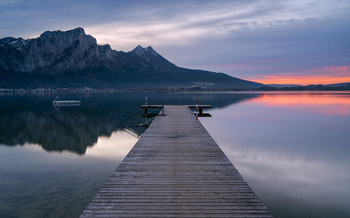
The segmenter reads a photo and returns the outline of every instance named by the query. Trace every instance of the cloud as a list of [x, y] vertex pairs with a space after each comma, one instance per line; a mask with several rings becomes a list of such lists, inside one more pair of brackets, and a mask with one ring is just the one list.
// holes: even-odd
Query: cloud
[[[321, 15], [326, 13], [324, 7], [329, 6], [320, 4], [313, 5], [312, 0], [302, 4], [273, 2], [274, 1], [251, 1], [234, 3], [225, 0], [222, 4], [204, 4], [193, 10], [193, 4], [188, 5], [188, 9], [179, 11], [179, 4], [165, 4], [163, 9], [149, 9], [145, 12], [143, 8], [133, 12], [138, 15], [139, 19], [125, 20], [114, 20], [104, 23], [100, 23], [88, 26], [87, 31], [96, 37], [100, 43], [108, 43], [117, 49], [125, 49], [130, 50], [138, 44], [152, 44], [153, 46], [184, 45], [192, 44], [198, 40], [214, 37], [220, 38], [235, 34], [235, 31], [250, 29], [265, 28], [288, 25], [297, 22], [302, 22], [309, 19], [317, 19]], [[173, 7], [176, 9], [168, 14], [164, 13], [170, 11], [169, 7]], [[181, 2], [181, 5], [187, 5], [187, 2]]]
[[303, 85], [316, 84], [328, 84], [339, 83], [350, 82], [350, 64], [345, 66], [330, 66], [313, 69], [305, 70], [302, 69], [298, 71], [294, 72], [285, 72], [278, 75], [272, 75], [256, 76], [256, 81], [266, 84], [299, 84]]
[[258, 75], [278, 75], [282, 72], [296, 72], [302, 69], [307, 70], [330, 66], [341, 66], [350, 64], [350, 39], [347, 37], [350, 33], [350, 23], [342, 19], [324, 19], [320, 21], [314, 20], [306, 20], [302, 22], [292, 22], [287, 25], [266, 28], [246, 29], [242, 29], [220, 39], [214, 38], [203, 40], [196, 44], [191, 44], [186, 46], [187, 50], [191, 51], [188, 55], [183, 52], [184, 46], [176, 47], [172, 47], [162, 50], [166, 57], [170, 57], [177, 63], [182, 63], [184, 67], [195, 68], [200, 68], [220, 72], [224, 72], [234, 76], [254, 80], [261, 77]]
[[35, 0], [31, 1], [17, 0], [11, 1], [5, 0], [0, 3], [0, 13], [3, 19], [0, 20], [0, 38], [9, 36], [29, 38], [37, 37], [46, 30], [65, 30], [72, 29], [78, 26], [84, 27], [87, 33], [93, 35], [100, 44], [109, 44], [116, 50], [128, 51], [140, 44], [144, 46], [150, 45], [171, 61], [178, 65], [183, 67], [204, 69], [217, 72], [221, 72], [247, 79], [261, 78], [261, 75], [277, 75], [281, 72], [297, 72], [301, 69], [307, 70], [330, 66], [343, 66], [350, 62], [350, 14], [350, 2], [346, 0], [302, 0], [286, 1], [264, 0], [246, 0], [230, 1], [226, 0], [208, 1], [201, 0], [169, 1], [151, 0], [147, 1], [135, 0], [128, 1], [114, 0], [82, 0], [72, 1], [68, 0], [54, 1]]

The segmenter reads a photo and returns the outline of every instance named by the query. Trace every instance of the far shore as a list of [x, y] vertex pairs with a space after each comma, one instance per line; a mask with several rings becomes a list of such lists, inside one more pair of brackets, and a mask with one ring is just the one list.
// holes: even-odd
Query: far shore
[[350, 88], [339, 88], [329, 87], [322, 89], [301, 89], [287, 88], [271, 88], [263, 89], [265, 88], [255, 89], [234, 89], [230, 90], [226, 89], [221, 90], [215, 89], [203, 89], [181, 88], [167, 88], [145, 89], [106, 89], [97, 89], [89, 88], [85, 87], [86, 88], [29, 88], [25, 89], [21, 88], [0, 88], [0, 95], [22, 95], [29, 94], [44, 95], [48, 95], [65, 94], [63, 93], [72, 94], [102, 94], [125, 93], [152, 93], [156, 92], [169, 93], [176, 93], [203, 94], [207, 93], [216, 94], [229, 94], [238, 93], [242, 94], [247, 93], [247, 94], [252, 93], [282, 93], [280, 92], [289, 93], [311, 92], [320, 93], [330, 92], [333, 93], [346, 93], [350, 92]]

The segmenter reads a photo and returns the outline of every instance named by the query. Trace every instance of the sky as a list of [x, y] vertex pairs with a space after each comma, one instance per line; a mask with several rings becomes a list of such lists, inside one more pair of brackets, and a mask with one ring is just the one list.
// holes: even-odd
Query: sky
[[225, 73], [232, 76], [267, 84], [328, 84], [346, 82], [350, 82], [350, 0], [295, 0], [291, 1], [263, 0], [178, 0], [122, 0], [54, 0], [0, 0], [0, 38], [11, 36], [13, 37], [32, 38], [38, 37], [43, 32], [49, 30], [69, 30], [78, 27], [84, 27], [86, 33], [96, 38], [99, 44], [110, 44], [113, 49], [120, 51], [130, 51], [138, 45], [145, 47], [151, 46], [159, 53], [177, 66]]

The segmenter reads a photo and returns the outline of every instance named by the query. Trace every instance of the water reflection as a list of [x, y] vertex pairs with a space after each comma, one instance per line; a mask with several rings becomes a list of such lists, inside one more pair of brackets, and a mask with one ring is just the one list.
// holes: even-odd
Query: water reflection
[[350, 100], [349, 96], [345, 93], [319, 93], [295, 93], [273, 94], [263, 94], [258, 98], [253, 101], [257, 103], [263, 104], [269, 107], [282, 107], [289, 108], [293, 110], [297, 110], [308, 111], [314, 112], [326, 115], [342, 115], [346, 116], [350, 115]]
[[56, 152], [43, 152], [41, 146], [33, 144], [26, 144], [22, 147], [17, 146], [13, 147], [4, 146], [0, 146], [0, 217], [78, 217], [114, 170], [130, 150], [135, 142], [135, 138], [127, 134], [118, 132], [113, 132], [110, 137], [102, 136], [98, 138], [96, 145], [87, 149], [86, 155], [82, 156], [67, 152], [58, 153]]
[[197, 98], [202, 103], [211, 104], [217, 108], [222, 108], [228, 105], [255, 98], [257, 94], [247, 95], [187, 94], [149, 93], [124, 93], [113, 95], [87, 95], [60, 96], [64, 99], [81, 99], [81, 107], [71, 108], [61, 108], [57, 112], [52, 106], [52, 101], [55, 96], [0, 96], [0, 217], [78, 217], [135, 143], [137, 139], [119, 129], [118, 123], [135, 112], [144, 102], [145, 95], [151, 101], [163, 98], [167, 104], [193, 104]]
[[350, 179], [350, 148], [349, 144], [350, 114], [350, 93], [269, 92], [269, 93], [201, 93], [196, 94], [182, 93], [128, 93], [112, 95], [67, 96], [67, 99], [79, 99], [83, 104], [78, 108], [61, 108], [57, 112], [52, 106], [52, 99], [56, 96], [0, 96], [0, 217], [78, 217], [87, 204], [135, 143], [137, 139], [122, 131], [118, 125], [121, 120], [135, 112], [148, 96], [149, 101], [164, 99], [167, 104], [193, 104], [197, 98], [200, 103], [213, 105], [213, 109], [209, 111], [214, 118], [200, 118], [202, 122], [240, 172], [276, 217], [350, 217], [350, 193], [349, 189]]
[[10, 146], [19, 145], [23, 145], [27, 143], [33, 143], [38, 144], [48, 151], [72, 151], [79, 154], [84, 154], [87, 147], [92, 146], [96, 143], [99, 136], [105, 136], [109, 137], [113, 131], [117, 130], [119, 121], [133, 111], [138, 108], [140, 101], [134, 100], [132, 96], [125, 96], [120, 95], [116, 96], [96, 96], [92, 97], [86, 96], [78, 96], [77, 98], [82, 99], [82, 106], [78, 108], [62, 108], [57, 112], [52, 106], [52, 98], [44, 96], [28, 96], [12, 97], [14, 96], [3, 97], [1, 104], [0, 131], [1, 129], [0, 139], [0, 143]]
[[349, 142], [350, 138], [348, 131], [350, 127], [350, 93], [323, 94], [291, 93], [270, 94], [266, 93], [261, 96], [239, 104], [211, 111], [215, 119], [201, 119], [202, 122], [240, 172], [276, 217], [350, 217], [350, 162], [349, 158], [350, 152]]
[[[127, 132], [120, 130], [113, 132], [110, 137], [104, 136], [99, 137], [97, 141], [92, 147], [88, 147], [85, 154], [87, 156], [96, 157], [114, 160], [116, 158], [122, 160], [130, 150], [130, 145], [134, 145], [137, 141], [138, 139], [134, 137], [130, 137], [130, 136]], [[118, 146], [115, 146], [116, 141], [118, 144]]]
[[81, 107], [63, 107], [57, 112], [52, 106], [52, 101], [55, 96], [0, 96], [0, 144], [8, 146], [13, 146], [29, 144], [37, 144], [47, 151], [70, 151], [79, 154], [85, 154], [87, 148], [95, 145], [99, 136], [103, 136], [110, 137], [112, 133], [120, 128], [119, 124], [124, 119], [137, 111], [144, 102], [145, 96], [148, 96], [149, 101], [153, 101], [159, 99], [164, 99], [166, 104], [194, 104], [196, 99], [207, 104], [212, 104], [214, 107], [219, 108], [253, 98], [257, 96], [256, 94], [244, 95], [194, 94], [148, 93], [137, 94], [129, 93], [109, 95], [75, 95], [61, 96], [62, 99], [77, 99], [81, 100]]

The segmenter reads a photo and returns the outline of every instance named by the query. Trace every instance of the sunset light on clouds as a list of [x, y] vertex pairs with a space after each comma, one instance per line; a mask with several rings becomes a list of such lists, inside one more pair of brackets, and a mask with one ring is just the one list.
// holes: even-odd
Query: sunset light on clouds
[[0, 12], [3, 18], [0, 22], [1, 33], [0, 38], [10, 36], [28, 38], [36, 37], [46, 30], [68, 30], [80, 26], [84, 28], [87, 34], [94, 36], [99, 44], [110, 44], [113, 49], [120, 51], [130, 51], [138, 45], [145, 46], [151, 46], [158, 52], [170, 61], [181, 67], [221, 72], [240, 78], [268, 84], [276, 83], [281, 84], [324, 84], [350, 82], [350, 73], [349, 69], [350, 57], [350, 2], [346, 0], [318, 0], [276, 1], [272, 0], [232, 1], [225, 0], [211, 1], [161, 1], [157, 0], [147, 1], [134, 0], [130, 1], [109, 0], [95, 1], [72, 1], [66, 0], [51, 2], [40, 0], [29, 1], [18, 0], [14, 1], [0, 1]]
[[350, 82], [350, 66], [340, 66], [336, 67], [332, 66], [330, 67], [326, 67], [315, 69], [307, 70], [303, 70], [295, 72], [280, 73], [279, 75], [265, 75], [260, 78], [253, 79], [257, 82], [268, 84], [297, 84], [301, 85], [318, 84], [332, 84]]

